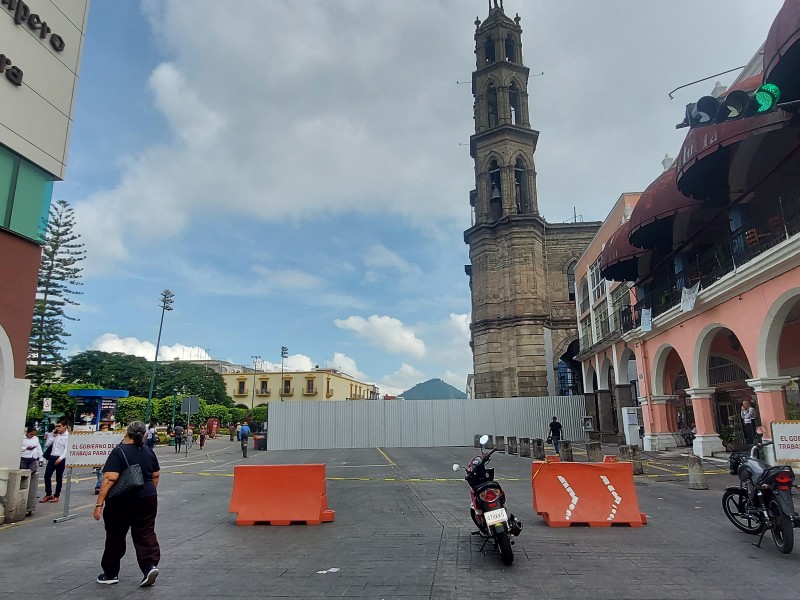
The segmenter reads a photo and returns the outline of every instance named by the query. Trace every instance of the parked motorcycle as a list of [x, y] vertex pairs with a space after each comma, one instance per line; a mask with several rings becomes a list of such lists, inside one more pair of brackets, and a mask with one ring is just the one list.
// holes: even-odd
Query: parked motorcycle
[[[784, 465], [771, 466], [757, 457], [757, 452], [774, 442], [762, 442], [754, 444], [749, 454], [734, 452], [729, 458], [730, 473], [739, 477], [740, 485], [727, 488], [722, 497], [722, 505], [726, 516], [737, 528], [746, 533], [760, 536], [756, 546], [760, 547], [763, 537], [767, 530], [771, 531], [775, 546], [785, 555], [792, 551], [794, 543], [793, 529], [800, 526], [800, 518], [794, 507], [791, 490], [794, 485], [795, 475], [791, 467]], [[763, 427], [759, 427], [761, 433], [765, 431]]]
[[505, 507], [506, 497], [501, 485], [494, 481], [494, 469], [485, 467], [496, 448], [485, 454], [484, 447], [488, 440], [488, 436], [484, 435], [480, 438], [481, 454], [474, 457], [466, 467], [453, 463], [454, 472], [464, 468], [466, 472], [465, 479], [470, 487], [470, 513], [473, 521], [479, 530], [472, 535], [479, 535], [484, 539], [480, 551], [490, 542], [499, 553], [502, 561], [506, 565], [511, 565], [514, 561], [511, 536], [518, 536], [522, 529], [522, 522], [515, 518]]

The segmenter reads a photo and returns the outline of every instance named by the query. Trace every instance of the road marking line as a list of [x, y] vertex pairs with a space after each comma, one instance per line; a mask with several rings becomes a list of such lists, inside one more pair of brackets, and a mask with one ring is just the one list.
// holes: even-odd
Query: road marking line
[[396, 467], [397, 465], [396, 464], [381, 448], [377, 447], [376, 449], [379, 454], [384, 458], [391, 467]]

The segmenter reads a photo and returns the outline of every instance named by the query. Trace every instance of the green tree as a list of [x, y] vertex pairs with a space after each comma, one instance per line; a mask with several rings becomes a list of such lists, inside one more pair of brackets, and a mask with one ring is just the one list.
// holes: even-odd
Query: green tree
[[50, 397], [52, 400], [52, 413], [63, 413], [71, 422], [74, 417], [76, 402], [75, 398], [68, 396], [69, 390], [82, 389], [101, 389], [101, 386], [89, 384], [59, 383], [42, 384], [31, 393], [28, 406], [28, 419], [40, 419], [45, 415], [42, 411], [42, 402], [45, 397]]
[[78, 319], [65, 314], [66, 305], [77, 305], [72, 296], [82, 294], [75, 288], [82, 285], [80, 281], [82, 270], [79, 264], [85, 257], [83, 244], [79, 243], [80, 235], [74, 232], [75, 221], [73, 209], [62, 199], [51, 206], [40, 266], [29, 346], [27, 375], [37, 387], [51, 377], [55, 367], [63, 362], [62, 352], [66, 347], [65, 338], [70, 336], [65, 327], [65, 321]]
[[[86, 351], [72, 357], [63, 365], [63, 377], [65, 381], [93, 383], [107, 388], [128, 390], [131, 396], [148, 396], [151, 371], [151, 362], [144, 358], [120, 353], [111, 353], [96, 351]], [[210, 403], [232, 406], [232, 400], [227, 394], [224, 381], [221, 375], [200, 365], [176, 361], [158, 364], [156, 381], [153, 397], [169, 399], [177, 388], [179, 397], [186, 395], [198, 395]], [[165, 422], [162, 414], [153, 409], [155, 418], [161, 422]]]
[[144, 358], [118, 352], [110, 353], [90, 350], [78, 354], [72, 357], [63, 365], [62, 374], [64, 381], [91, 383], [110, 389], [123, 389], [129, 391], [131, 396], [147, 396], [150, 376], [149, 369], [149, 362]]

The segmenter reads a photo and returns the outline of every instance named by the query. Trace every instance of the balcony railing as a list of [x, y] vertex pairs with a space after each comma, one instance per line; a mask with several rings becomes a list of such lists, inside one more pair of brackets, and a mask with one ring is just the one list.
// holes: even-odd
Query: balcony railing
[[675, 274], [672, 262], [662, 264], [652, 274], [649, 290], [632, 308], [621, 314], [623, 332], [640, 326], [641, 309], [650, 308], [654, 317], [665, 312], [680, 303], [683, 289], [700, 283], [702, 288], [707, 288], [728, 273], [752, 260], [759, 255], [800, 232], [800, 197], [789, 200], [777, 199], [767, 205], [757, 206], [760, 213], [768, 216], [750, 221], [732, 232], [724, 240], [696, 252], [685, 261], [686, 267]]

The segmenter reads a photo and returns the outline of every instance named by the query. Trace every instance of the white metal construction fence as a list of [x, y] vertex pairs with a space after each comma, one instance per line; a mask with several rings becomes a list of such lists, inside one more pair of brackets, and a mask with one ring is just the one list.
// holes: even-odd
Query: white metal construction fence
[[556, 415], [564, 428], [564, 439], [583, 441], [585, 437], [581, 417], [585, 415], [585, 401], [583, 396], [464, 400], [392, 400], [336, 401], [290, 401], [269, 403], [268, 450], [396, 447], [473, 446], [475, 433], [546, 439], [549, 423]]

